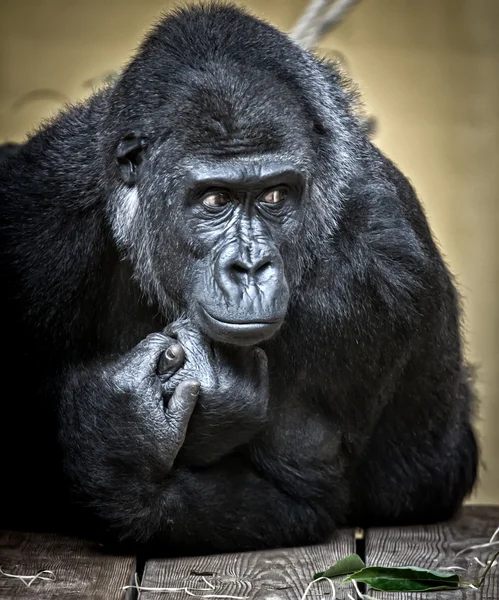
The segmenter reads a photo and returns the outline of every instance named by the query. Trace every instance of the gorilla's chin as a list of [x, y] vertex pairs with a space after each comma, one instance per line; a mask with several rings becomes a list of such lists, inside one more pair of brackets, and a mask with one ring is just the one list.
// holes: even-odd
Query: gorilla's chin
[[249, 346], [257, 344], [269, 339], [278, 331], [284, 321], [284, 317], [258, 319], [243, 321], [232, 321], [222, 317], [216, 317], [209, 312], [202, 306], [198, 304], [198, 316], [200, 329], [211, 339], [218, 342], [240, 346]]

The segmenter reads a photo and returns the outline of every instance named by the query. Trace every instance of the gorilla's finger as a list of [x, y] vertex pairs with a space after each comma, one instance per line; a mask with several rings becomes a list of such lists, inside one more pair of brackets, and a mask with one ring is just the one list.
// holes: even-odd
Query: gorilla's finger
[[165, 412], [168, 422], [174, 430], [179, 442], [183, 444], [187, 430], [188, 424], [198, 398], [200, 389], [200, 384], [197, 380], [189, 379], [180, 383], [175, 390], [169, 402]]
[[185, 355], [183, 347], [179, 343], [175, 343], [170, 346], [162, 353], [158, 362], [158, 374], [164, 376], [171, 376], [184, 364]]
[[256, 346], [253, 350], [254, 365], [258, 372], [259, 373], [267, 373], [268, 369], [268, 358], [266, 352], [260, 347]]

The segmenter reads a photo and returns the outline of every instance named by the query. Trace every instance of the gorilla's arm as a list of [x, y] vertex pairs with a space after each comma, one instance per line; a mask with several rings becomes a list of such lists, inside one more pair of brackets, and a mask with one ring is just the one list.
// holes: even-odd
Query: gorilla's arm
[[[333, 531], [339, 496], [330, 492], [337, 486], [333, 468], [321, 463], [320, 456], [302, 451], [304, 447], [295, 439], [303, 454], [298, 462], [292, 458], [249, 450], [234, 453], [206, 467], [178, 466], [172, 465], [186, 436], [188, 421], [196, 400], [191, 392], [197, 387], [192, 379], [178, 385], [172, 399], [164, 406], [162, 392], [164, 377], [173, 374], [173, 368], [157, 377], [156, 370], [159, 358], [172, 341], [162, 335], [151, 335], [122, 358], [105, 366], [73, 369], [66, 379], [60, 407], [61, 440], [65, 450], [65, 469], [76, 499], [100, 522], [105, 524], [112, 538], [131, 543], [158, 544], [163, 552], [169, 548], [184, 552], [225, 551], [313, 542], [324, 538]], [[236, 425], [240, 445], [246, 441], [246, 432]], [[226, 451], [226, 439], [221, 439], [221, 448]]]
[[[335, 518], [340, 516], [338, 496], [343, 498], [344, 492], [340, 490], [332, 467], [319, 468], [310, 457], [303, 457], [301, 464], [292, 465], [275, 457], [266, 457], [268, 471], [259, 472], [251, 461], [241, 455], [234, 455], [207, 469], [194, 471], [181, 469], [173, 471], [168, 490], [161, 502], [164, 512], [163, 516], [155, 515], [159, 533], [182, 551], [232, 551], [316, 543], [327, 539], [333, 532], [337, 523]], [[270, 480], [269, 471], [276, 473], [276, 480]], [[305, 470], [309, 471], [304, 482], [302, 475]], [[167, 521], [165, 517], [168, 513], [175, 516]]]

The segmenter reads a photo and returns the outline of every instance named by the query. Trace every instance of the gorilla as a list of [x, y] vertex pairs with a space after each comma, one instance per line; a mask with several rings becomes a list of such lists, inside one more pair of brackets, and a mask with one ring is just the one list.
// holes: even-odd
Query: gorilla
[[177, 9], [155, 24], [117, 81], [41, 126], [0, 168], [0, 251], [4, 336], [2, 428], [3, 483], [1, 518], [4, 527], [70, 530], [120, 547], [176, 554], [222, 552], [318, 543], [330, 537], [338, 527], [433, 523], [453, 517], [476, 483], [478, 446], [473, 424], [475, 396], [471, 370], [464, 357], [459, 294], [410, 182], [366, 136], [357, 90], [334, 65], [300, 48], [287, 35], [237, 7], [213, 4]]

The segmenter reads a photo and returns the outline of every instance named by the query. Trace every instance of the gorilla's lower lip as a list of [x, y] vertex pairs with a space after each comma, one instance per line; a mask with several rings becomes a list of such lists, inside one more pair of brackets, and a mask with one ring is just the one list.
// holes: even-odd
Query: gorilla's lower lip
[[266, 326], [278, 323], [282, 320], [280, 319], [268, 319], [257, 321], [252, 321], [234, 320], [230, 321], [218, 318], [214, 316], [205, 309], [201, 307], [205, 314], [212, 320], [225, 325], [236, 327], [253, 327]]
[[229, 321], [220, 319], [212, 315], [203, 307], [199, 306], [201, 315], [208, 329], [207, 333], [212, 337], [220, 341], [231, 342], [242, 345], [254, 344], [269, 338], [278, 330], [284, 319], [266, 319], [258, 321], [245, 321], [239, 320]]

